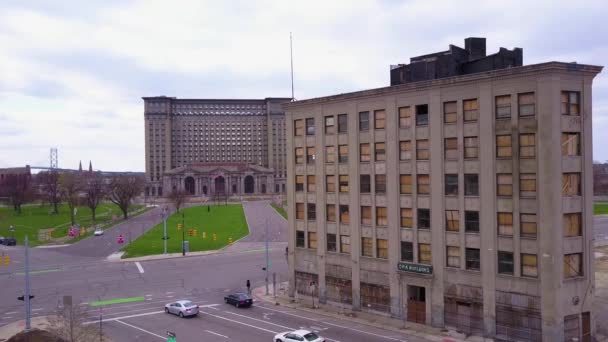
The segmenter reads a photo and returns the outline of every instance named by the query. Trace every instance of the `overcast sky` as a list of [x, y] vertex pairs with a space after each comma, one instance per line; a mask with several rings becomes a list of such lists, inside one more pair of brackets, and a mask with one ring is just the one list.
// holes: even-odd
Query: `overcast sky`
[[[29, 0], [0, 0], [0, 167], [30, 165], [49, 166], [49, 147], [59, 147], [59, 167], [76, 168], [80, 159], [85, 167], [91, 159], [95, 169], [144, 171], [143, 96], [165, 95], [186, 98], [254, 98], [290, 96], [289, 61], [289, 32], [293, 31], [296, 98], [303, 99], [389, 85], [389, 65], [408, 62], [410, 57], [445, 50], [451, 44], [463, 46], [463, 39], [470, 36], [487, 37], [487, 53], [495, 53], [500, 46], [524, 48], [524, 65], [555, 60], [600, 65], [608, 65], [608, 1], [438, 1], [424, 0], [402, 1], [227, 1]], [[594, 81], [594, 159], [608, 161], [608, 69]]]

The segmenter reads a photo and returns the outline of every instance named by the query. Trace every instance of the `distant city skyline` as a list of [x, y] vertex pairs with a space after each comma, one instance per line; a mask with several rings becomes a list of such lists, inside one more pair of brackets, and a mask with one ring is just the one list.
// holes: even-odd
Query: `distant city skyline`
[[[604, 0], [579, 3], [546, 1], [513, 3], [507, 11], [501, 2], [486, 2], [482, 6], [475, 2], [378, 1], [342, 2], [223, 2], [181, 1], [178, 7], [164, 1], [90, 1], [85, 8], [66, 0], [52, 2], [7, 0], [0, 15], [0, 134], [0, 167], [49, 165], [49, 148], [59, 148], [59, 167], [77, 168], [80, 160], [85, 164], [92, 160], [94, 169], [113, 171], [144, 171], [145, 164], [142, 96], [166, 95], [188, 98], [262, 98], [268, 94], [287, 97], [291, 95], [289, 48], [289, 31], [294, 33], [295, 98], [304, 99], [390, 85], [388, 71], [391, 64], [408, 63], [410, 57], [441, 50], [464, 37], [487, 37], [488, 51], [497, 51], [500, 46], [524, 48], [524, 65], [554, 60], [604, 66], [608, 52], [607, 22], [608, 5]], [[593, 92], [594, 160], [608, 160], [608, 103], [608, 77], [605, 72], [595, 78]]]

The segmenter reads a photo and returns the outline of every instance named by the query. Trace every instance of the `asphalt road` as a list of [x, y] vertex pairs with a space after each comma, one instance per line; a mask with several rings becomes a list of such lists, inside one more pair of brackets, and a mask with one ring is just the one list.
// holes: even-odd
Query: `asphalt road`
[[[138, 302], [106, 305], [101, 307], [103, 332], [115, 341], [161, 341], [166, 339], [166, 330], [177, 333], [177, 341], [269, 341], [276, 333], [293, 329], [304, 328], [318, 331], [330, 341], [402, 341], [417, 342], [421, 339], [365, 325], [357, 325], [349, 321], [324, 317], [302, 311], [256, 302], [252, 308], [238, 309], [223, 303], [224, 294], [236, 291], [244, 291], [247, 278], [255, 287], [264, 285], [265, 246], [266, 216], [269, 223], [271, 271], [276, 272], [278, 281], [284, 281], [287, 273], [287, 263], [284, 253], [287, 222], [265, 203], [252, 202], [243, 204], [252, 234], [219, 253], [203, 256], [135, 262], [108, 262], [105, 257], [118, 249], [118, 244], [110, 247], [98, 241], [115, 242], [109, 234], [103, 238], [90, 238], [70, 247], [52, 249], [32, 248], [31, 253], [32, 273], [31, 277], [32, 293], [36, 296], [32, 302], [33, 316], [41, 316], [53, 313], [62, 306], [63, 295], [72, 295], [74, 304], [79, 307], [84, 320], [97, 326], [99, 322], [100, 308], [91, 306], [92, 301], [137, 297], [144, 297]], [[23, 293], [24, 283], [23, 268], [23, 247], [0, 247], [0, 253], [11, 255], [11, 265], [0, 267], [0, 326], [24, 318], [23, 303], [15, 299]], [[188, 298], [201, 305], [202, 312], [198, 317], [185, 319], [163, 313], [164, 304], [182, 298]], [[160, 221], [159, 215], [152, 210], [126, 224], [121, 229], [139, 229], [138, 220], [147, 229]], [[608, 238], [608, 217], [596, 217], [596, 238]]]

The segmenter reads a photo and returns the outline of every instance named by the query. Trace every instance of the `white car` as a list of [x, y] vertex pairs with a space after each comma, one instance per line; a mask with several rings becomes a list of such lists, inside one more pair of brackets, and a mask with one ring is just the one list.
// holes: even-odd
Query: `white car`
[[94, 236], [100, 236], [104, 234], [104, 233], [103, 229], [99, 228], [96, 228], [94, 232]]
[[315, 333], [307, 330], [298, 330], [291, 332], [285, 332], [275, 335], [273, 342], [315, 342], [325, 342], [325, 339], [321, 337]]

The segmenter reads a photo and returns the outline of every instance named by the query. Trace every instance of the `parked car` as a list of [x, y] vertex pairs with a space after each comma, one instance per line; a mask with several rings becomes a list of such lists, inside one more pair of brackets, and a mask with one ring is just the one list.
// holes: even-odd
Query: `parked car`
[[0, 236], [0, 245], [3, 244], [3, 240], [6, 239], [2, 236]]
[[235, 305], [235, 307], [239, 308], [240, 307], [248, 307], [252, 305], [253, 301], [251, 297], [245, 293], [233, 293], [235, 294], [230, 294], [224, 297], [225, 303]]
[[165, 305], [165, 312], [177, 315], [181, 317], [190, 316], [194, 316], [198, 315], [199, 311], [199, 306], [193, 303], [189, 300], [180, 300], [175, 302], [171, 303]]
[[10, 246], [16, 246], [17, 242], [15, 238], [4, 238], [2, 242], [3, 245]]
[[273, 342], [293, 342], [297, 341], [299, 342], [303, 341], [312, 342], [325, 342], [325, 339], [321, 337], [315, 333], [307, 330], [297, 330], [292, 332], [285, 332], [277, 334], [274, 338]]
[[104, 230], [100, 228], [96, 228], [94, 232], [94, 236], [99, 236], [104, 235]]

